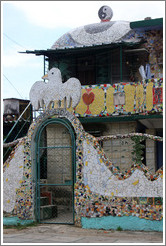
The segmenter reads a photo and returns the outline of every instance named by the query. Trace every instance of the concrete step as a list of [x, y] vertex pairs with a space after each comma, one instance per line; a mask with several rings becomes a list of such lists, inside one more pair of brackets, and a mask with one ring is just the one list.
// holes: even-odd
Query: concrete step
[[44, 205], [46, 206], [41, 206], [40, 209], [40, 219], [43, 220], [52, 218], [57, 217], [57, 206], [53, 205]]
[[49, 197], [43, 196], [45, 197], [40, 197], [40, 206], [50, 205], [49, 204]]

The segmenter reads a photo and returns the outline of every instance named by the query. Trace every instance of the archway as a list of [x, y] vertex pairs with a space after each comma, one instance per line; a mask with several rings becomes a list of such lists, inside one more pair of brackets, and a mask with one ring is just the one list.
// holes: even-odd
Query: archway
[[36, 134], [35, 141], [36, 177], [36, 216], [38, 221], [44, 223], [57, 223], [74, 224], [74, 194], [75, 172], [75, 138], [74, 131], [70, 123], [67, 119], [63, 118], [52, 118], [44, 121], [40, 126]]

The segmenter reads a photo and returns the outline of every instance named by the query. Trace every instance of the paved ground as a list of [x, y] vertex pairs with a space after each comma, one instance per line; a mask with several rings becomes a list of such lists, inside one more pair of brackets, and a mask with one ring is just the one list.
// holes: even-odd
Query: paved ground
[[45, 224], [41, 224], [34, 227], [28, 227], [25, 229], [20, 230], [16, 229], [3, 229], [3, 243], [32, 243], [30, 244], [37, 243], [43, 244], [52, 243], [69, 243], [78, 245], [80, 243], [97, 243], [102, 244], [106, 243], [109, 244], [126, 243], [130, 243], [134, 244], [137, 243], [141, 244], [148, 243], [163, 243], [163, 232], [157, 232], [123, 231], [115, 231], [111, 230], [107, 231], [101, 230], [85, 229], [76, 227], [72, 225], [65, 225], [51, 224], [47, 225]]

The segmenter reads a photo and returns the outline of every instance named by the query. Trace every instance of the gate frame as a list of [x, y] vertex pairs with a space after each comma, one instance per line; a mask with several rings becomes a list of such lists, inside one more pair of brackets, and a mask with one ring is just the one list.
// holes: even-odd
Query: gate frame
[[[71, 144], [72, 152], [72, 184], [73, 194], [72, 198], [73, 216], [73, 223], [61, 223], [59, 222], [53, 224], [73, 224], [74, 224], [75, 219], [74, 215], [75, 211], [74, 202], [74, 185], [76, 181], [76, 145], [75, 132], [72, 126], [70, 121], [66, 118], [50, 118], [52, 119], [47, 119], [43, 122], [41, 124], [38, 128], [36, 133], [35, 136], [35, 182], [36, 204], [35, 208], [36, 207], [35, 211], [36, 211], [35, 215], [36, 219], [39, 223], [41, 223], [40, 218], [40, 181], [38, 177], [40, 176], [38, 167], [39, 163], [38, 151], [40, 140], [41, 134], [43, 130], [47, 125], [52, 124], [60, 124], [64, 126], [68, 129], [69, 132], [71, 137], [71, 141], [72, 145]], [[54, 223], [52, 222], [41, 222], [44, 223]]]

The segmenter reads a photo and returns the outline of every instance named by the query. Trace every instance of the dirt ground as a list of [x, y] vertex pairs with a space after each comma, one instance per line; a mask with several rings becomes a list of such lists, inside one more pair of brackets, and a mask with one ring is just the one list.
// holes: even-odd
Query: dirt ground
[[125, 231], [103, 230], [85, 229], [73, 226], [74, 225], [65, 225], [51, 224], [47, 225], [45, 224], [41, 224], [33, 227], [29, 227], [22, 229], [16, 229], [12, 228], [3, 230], [3, 243], [70, 243], [74, 244], [85, 243], [98, 243], [102, 244], [105, 243], [109, 244], [118, 243], [129, 243], [133, 244], [137, 243], [141, 244], [148, 243], [163, 243], [164, 246], [163, 237], [163, 232], [155, 232], [133, 231]]

